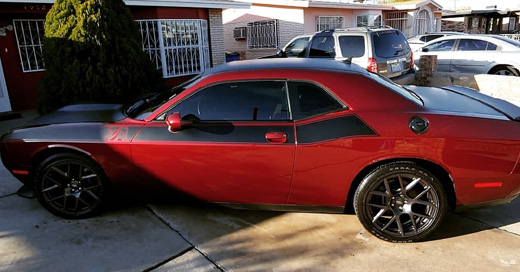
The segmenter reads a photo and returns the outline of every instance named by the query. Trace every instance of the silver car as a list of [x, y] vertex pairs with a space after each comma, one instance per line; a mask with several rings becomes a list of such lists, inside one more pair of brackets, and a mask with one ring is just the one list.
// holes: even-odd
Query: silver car
[[410, 46], [412, 50], [416, 50], [418, 48], [431, 41], [442, 37], [456, 35], [466, 35], [466, 33], [456, 32], [433, 32], [431, 33], [427, 33], [422, 35], [418, 35], [407, 39]]
[[474, 35], [468, 35], [450, 36], [436, 39], [417, 49], [414, 53], [416, 57], [414, 63], [418, 67], [420, 55], [437, 55], [437, 72], [447, 72], [471, 74], [490, 74], [520, 76], [520, 42], [516, 41], [497, 35], [492, 35], [476, 34]]

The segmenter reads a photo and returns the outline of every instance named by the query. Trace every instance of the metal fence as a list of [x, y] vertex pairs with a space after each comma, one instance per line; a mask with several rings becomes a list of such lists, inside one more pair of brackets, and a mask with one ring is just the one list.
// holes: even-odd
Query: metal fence
[[157, 20], [137, 20], [141, 34], [142, 49], [162, 72], [164, 77], [172, 77], [197, 74], [203, 72], [210, 67], [208, 32], [207, 21], [203, 20], [195, 19], [180, 20], [176, 19], [161, 19]]

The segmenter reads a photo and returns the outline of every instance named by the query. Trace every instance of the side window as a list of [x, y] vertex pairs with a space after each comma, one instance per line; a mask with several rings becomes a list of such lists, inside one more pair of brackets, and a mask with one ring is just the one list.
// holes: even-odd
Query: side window
[[303, 37], [305, 38], [301, 38], [297, 39], [290, 44], [285, 48], [285, 52], [288, 58], [289, 57], [297, 57], [302, 53], [303, 53], [308, 44], [309, 40], [309, 37]]
[[455, 40], [446, 40], [442, 41], [436, 42], [424, 47], [428, 49], [428, 52], [447, 51], [451, 51], [453, 47]]
[[364, 37], [362, 36], [340, 36], [339, 39], [339, 43], [343, 57], [361, 57], [365, 55], [365, 44]]
[[303, 82], [288, 82], [293, 119], [298, 120], [316, 115], [343, 109], [343, 107], [339, 102], [329, 95], [326, 91], [314, 84]]
[[497, 45], [490, 42], [488, 42], [486, 50], [489, 51], [493, 51], [497, 50]]
[[420, 41], [425, 42], [426, 42], [426, 36], [423, 36], [419, 38]]
[[335, 53], [334, 48], [335, 48], [334, 41], [334, 37], [330, 36], [314, 36], [312, 40], [311, 41], [311, 45], [309, 55], [309, 57], [324, 58], [333, 58], [335, 57]]
[[426, 37], [426, 42], [428, 42], [435, 39], [442, 37], [444, 35], [429, 35], [427, 36]]
[[482, 51], [486, 50], [487, 44], [489, 42], [485, 41], [472, 39], [461, 39], [457, 50], [460, 51]]
[[170, 112], [180, 112], [182, 120], [201, 121], [248, 121], [289, 120], [289, 114], [286, 90], [284, 81], [251, 81], [249, 82], [242, 82], [226, 83], [210, 86], [200, 91], [183, 101], [178, 105], [173, 108]]

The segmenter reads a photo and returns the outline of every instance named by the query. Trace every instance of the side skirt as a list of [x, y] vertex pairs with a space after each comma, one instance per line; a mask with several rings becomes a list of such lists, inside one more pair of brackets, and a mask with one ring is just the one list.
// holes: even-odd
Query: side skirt
[[345, 207], [343, 206], [313, 206], [293, 205], [271, 204], [256, 204], [234, 203], [213, 203], [226, 208], [236, 209], [253, 210], [281, 211], [292, 212], [299, 212], [322, 213], [344, 213]]

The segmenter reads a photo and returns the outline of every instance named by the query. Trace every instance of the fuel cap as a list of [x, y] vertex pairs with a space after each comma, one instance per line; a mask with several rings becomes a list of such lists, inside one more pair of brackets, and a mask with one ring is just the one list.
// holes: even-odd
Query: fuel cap
[[414, 116], [410, 119], [409, 126], [410, 128], [414, 133], [419, 134], [423, 134], [427, 132], [429, 127], [429, 123], [427, 119], [423, 117], [419, 116]]

